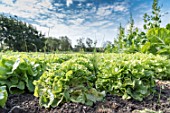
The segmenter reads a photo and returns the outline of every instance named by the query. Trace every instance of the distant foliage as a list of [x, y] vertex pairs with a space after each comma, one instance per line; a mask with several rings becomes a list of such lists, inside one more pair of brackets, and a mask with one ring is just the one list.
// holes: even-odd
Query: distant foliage
[[144, 32], [139, 32], [137, 27], [136, 29], [134, 26], [134, 21], [131, 13], [130, 17], [129, 26], [127, 34], [125, 34], [125, 27], [124, 29], [120, 23], [119, 30], [118, 36], [116, 41], [115, 39], [114, 41], [113, 52], [118, 53], [132, 53], [139, 52], [141, 47], [140, 45], [146, 42], [146, 37]]
[[160, 12], [161, 10], [159, 5], [158, 7], [158, 1], [160, 0], [153, 0], [152, 9], [152, 14], [150, 15], [149, 16], [146, 12], [144, 15], [144, 21], [145, 23], [143, 27], [145, 28], [143, 29], [149, 30], [147, 29], [155, 28], [159, 28], [160, 26], [161, 20], [161, 16]]
[[98, 48], [96, 48], [97, 41], [93, 40], [90, 38], [86, 38], [86, 41], [85, 38], [80, 38], [76, 40], [77, 42], [77, 43], [74, 48], [74, 52], [75, 51], [83, 52], [81, 51], [88, 52], [92, 52], [96, 49], [95, 48], [100, 52], [100, 49]]
[[0, 45], [2, 49], [12, 50], [15, 51], [42, 51], [43, 46], [44, 48], [44, 43], [42, 39], [45, 37], [32, 26], [29, 24], [23, 22], [11, 17], [10, 18], [3, 15], [0, 15]]
[[72, 50], [71, 40], [66, 36], [61, 36], [60, 38], [59, 36], [60, 44], [59, 49], [63, 51], [68, 51]]
[[49, 52], [51, 51], [52, 52], [59, 50], [60, 46], [60, 42], [61, 43], [59, 39], [51, 37], [47, 37], [49, 38], [45, 38], [45, 42], [44, 51]]

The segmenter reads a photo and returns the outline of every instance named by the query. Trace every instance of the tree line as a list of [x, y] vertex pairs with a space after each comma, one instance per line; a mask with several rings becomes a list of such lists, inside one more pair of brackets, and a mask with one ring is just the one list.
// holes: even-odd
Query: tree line
[[[81, 38], [77, 39], [77, 43], [74, 48], [73, 46], [72, 48], [72, 43], [70, 38], [66, 36], [62, 36], [58, 38], [54, 37], [47, 37], [40, 32], [34, 27], [32, 25], [21, 21], [16, 18], [9, 16], [11, 17], [8, 17], [4, 15], [0, 15], [0, 49], [1, 51], [8, 50], [23, 52], [45, 52], [64, 51], [82, 51], [92, 52], [94, 49], [97, 42], [89, 38]], [[98, 52], [100, 49], [101, 48], [98, 48]]]

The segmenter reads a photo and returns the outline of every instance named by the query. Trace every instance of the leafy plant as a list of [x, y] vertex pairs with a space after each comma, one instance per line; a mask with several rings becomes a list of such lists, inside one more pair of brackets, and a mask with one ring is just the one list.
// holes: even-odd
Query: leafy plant
[[142, 47], [142, 52], [149, 52], [155, 54], [168, 55], [169, 58], [170, 56], [169, 57], [170, 51], [170, 30], [168, 30], [164, 28], [152, 28], [154, 29], [150, 29], [147, 33], [148, 42]]
[[160, 6], [158, 6], [159, 2], [158, 4], [159, 0], [153, 0], [152, 9], [152, 14], [150, 15], [149, 16], [146, 12], [144, 15], [144, 23], [145, 23], [143, 27], [144, 27], [144, 29], [148, 30], [152, 28], [159, 28], [160, 26], [161, 20], [161, 16], [163, 15], [160, 14], [161, 10]]
[[[92, 54], [52, 54], [30, 53], [20, 53], [8, 52], [4, 54], [0, 53], [0, 86], [5, 86], [6, 86], [6, 90], [3, 87], [3, 91], [0, 91], [0, 98], [2, 99], [2, 92], [7, 91], [9, 94], [22, 93], [27, 90], [33, 92], [34, 90], [34, 95], [39, 98], [40, 105], [46, 107], [44, 108], [49, 108], [50, 106], [55, 107], [62, 103], [67, 102], [73, 102], [91, 105], [96, 102], [102, 100], [105, 95], [105, 92], [108, 93], [121, 96], [125, 99], [129, 99], [132, 98], [136, 100], [141, 100], [151, 94], [155, 92], [154, 88], [155, 86], [155, 79], [161, 79], [170, 80], [170, 60], [165, 57], [157, 55], [137, 53], [135, 54], [100, 54], [96, 53]], [[5, 106], [4, 105], [5, 100], [3, 100], [1, 106]], [[6, 98], [4, 95], [3, 99]]]
[[134, 25], [134, 20], [132, 16], [132, 14], [130, 15], [129, 26], [127, 34], [125, 34], [125, 27], [124, 29], [120, 23], [119, 29], [118, 38], [117, 40], [114, 40], [113, 52], [118, 53], [133, 53], [140, 52], [141, 48], [141, 44], [142, 46], [147, 40], [146, 41], [146, 36], [144, 32], [139, 32], [137, 27], [136, 29]]
[[97, 80], [96, 85], [97, 89], [102, 91], [104, 90], [109, 93], [117, 95], [122, 96], [123, 99], [128, 99], [133, 98], [133, 99], [141, 101], [150, 94], [155, 92], [153, 88], [155, 87], [155, 78], [162, 78], [164, 77], [169, 79], [170, 75], [169, 72], [167, 72], [169, 68], [169, 64], [165, 62], [169, 62], [169, 60], [166, 60], [166, 58], [158, 56], [137, 53], [135, 54], [109, 54], [102, 56], [104, 57], [98, 56], [98, 66], [99, 70], [97, 76]]
[[0, 107], [4, 107], [6, 103], [8, 95], [7, 90], [6, 92], [6, 87], [4, 86], [0, 86]]
[[16, 56], [12, 57], [7, 57], [9, 58], [2, 57], [0, 61], [0, 85], [6, 85], [8, 89], [8, 91], [12, 94], [18, 93], [22, 93], [27, 89], [29, 90], [27, 91], [33, 92], [34, 90], [34, 86], [32, 82], [35, 80], [37, 80], [42, 74], [44, 70], [44, 68], [40, 61], [32, 61], [25, 58], [24, 57], [24, 56], [16, 58]]
[[93, 89], [94, 84], [94, 80], [96, 79], [92, 72], [93, 72], [93, 66], [90, 60], [84, 57], [79, 56], [71, 59], [67, 61], [60, 64], [56, 64], [56, 67], [47, 71], [41, 76], [39, 80], [34, 82], [35, 88], [34, 94], [35, 96], [40, 98], [39, 101], [41, 106], [44, 106], [45, 108], [49, 108], [50, 106], [55, 107], [64, 102], [70, 102], [83, 103], [81, 104], [91, 105], [97, 101], [98, 101], [102, 100], [106, 93], [102, 92], [98, 92], [94, 87]]

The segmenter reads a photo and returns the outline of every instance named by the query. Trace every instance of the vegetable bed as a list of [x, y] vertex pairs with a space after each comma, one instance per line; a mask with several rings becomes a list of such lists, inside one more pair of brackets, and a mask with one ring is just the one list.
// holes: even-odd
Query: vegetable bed
[[170, 87], [169, 83], [170, 77], [170, 60], [165, 57], [152, 55], [153, 54], [143, 54], [139, 53], [133, 54], [59, 54], [24, 53], [1, 53], [0, 56], [0, 106], [0, 112], [8, 113], [23, 112], [47, 113], [60, 112], [90, 112], [88, 113], [96, 112], [101, 113], [108, 112], [106, 113], [119, 112], [131, 112], [136, 113], [141, 112], [138, 110], [144, 110], [148, 112], [152, 110], [168, 113], [170, 110]]
[[[8, 99], [7, 104], [5, 109], [0, 108], [0, 113], [47, 113], [123, 113], [121, 112], [130, 113], [141, 113], [136, 110], [144, 110], [149, 112], [140, 112], [142, 113], [151, 113], [147, 109], [153, 110], [157, 112], [151, 112], [154, 113], [169, 113], [170, 111], [170, 85], [168, 86], [170, 83], [166, 82], [158, 81], [161, 83], [157, 83], [157, 88], [156, 86], [157, 93], [146, 98], [141, 102], [133, 100], [124, 100], [120, 97], [111, 95], [108, 94], [106, 97], [104, 102], [98, 102], [92, 106], [87, 106], [82, 104], [72, 103], [66, 103], [55, 108], [45, 109], [39, 106], [39, 103], [38, 98], [34, 97], [33, 94], [28, 93], [17, 95], [10, 95]], [[160, 91], [160, 87], [158, 86], [164, 86], [164, 89], [161, 90], [161, 94]], [[160, 94], [160, 98], [159, 100], [159, 96]], [[161, 111], [163, 112], [159, 112], [157, 111]]]

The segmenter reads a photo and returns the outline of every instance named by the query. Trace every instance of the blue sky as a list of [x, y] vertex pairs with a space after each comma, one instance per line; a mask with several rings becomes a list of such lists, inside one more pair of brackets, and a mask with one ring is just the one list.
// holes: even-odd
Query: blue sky
[[[68, 36], [72, 41], [73, 46], [76, 42], [76, 38], [77, 39], [81, 37], [87, 38], [88, 37], [98, 41], [98, 46], [101, 46], [104, 41], [113, 41], [117, 34], [117, 29], [120, 23], [127, 29], [129, 25], [128, 23], [130, 12], [132, 12], [133, 17], [135, 21], [135, 26], [142, 30], [143, 26], [143, 17], [144, 13], [151, 13], [152, 4], [153, 0], [0, 0], [0, 14], [10, 15], [14, 16], [15, 15], [19, 18], [17, 19], [24, 21], [33, 25], [40, 31], [41, 31], [47, 35], [50, 27], [50, 31], [49, 35], [55, 37], [64, 36]], [[162, 14], [169, 12], [169, 13], [162, 17], [162, 26], [164, 26], [168, 23], [170, 23], [170, 0], [159, 0], [159, 5], [162, 6]]]

